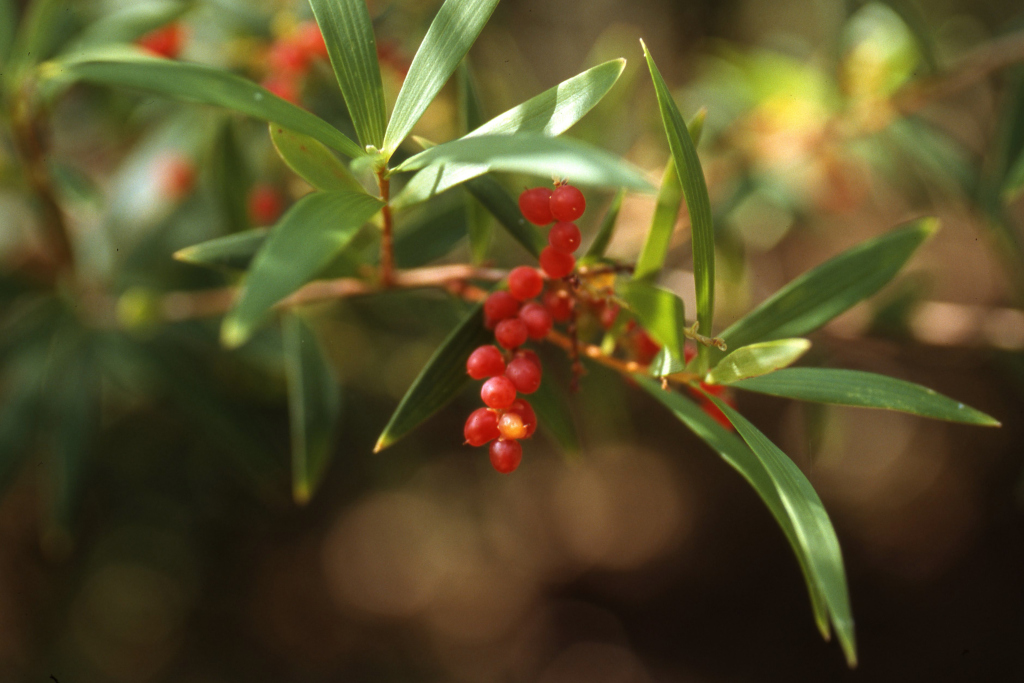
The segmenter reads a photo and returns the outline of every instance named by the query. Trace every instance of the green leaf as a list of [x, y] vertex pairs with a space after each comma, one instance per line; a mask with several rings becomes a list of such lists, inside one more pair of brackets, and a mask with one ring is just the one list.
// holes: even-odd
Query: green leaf
[[497, 5], [498, 0], [446, 0], [433, 21], [414, 58], [399, 94], [384, 138], [383, 151], [385, 158], [390, 158], [418, 121], [470, 48]]
[[545, 176], [555, 175], [570, 178], [574, 183], [617, 188], [622, 187], [643, 191], [654, 190], [641, 171], [627, 162], [604, 151], [577, 141], [560, 138], [551, 138], [535, 134], [499, 135], [463, 138], [436, 146], [417, 154], [396, 167], [396, 171], [414, 170], [435, 164], [482, 164], [495, 171], [517, 172]]
[[605, 214], [597, 234], [585, 253], [584, 260], [596, 260], [603, 257], [612, 238], [621, 207], [626, 194], [625, 190], [620, 190], [615, 196], [608, 210]]
[[469, 238], [472, 259], [475, 264], [481, 264], [486, 260], [491, 241], [493, 230], [493, 222], [489, 211], [473, 196], [466, 196], [465, 206], [467, 230]]
[[52, 79], [69, 75], [90, 82], [113, 86], [133, 88], [177, 99], [222, 107], [265, 121], [277, 123], [296, 132], [311, 136], [333, 149], [352, 157], [366, 154], [358, 145], [331, 125], [307, 111], [280, 98], [253, 82], [228, 72], [205, 65], [151, 57], [139, 50], [123, 47], [118, 49], [108, 48], [48, 63], [45, 74]]
[[811, 484], [797, 466], [761, 432], [733, 408], [707, 392], [703, 392], [726, 416], [736, 428], [740, 435], [761, 462], [772, 481], [793, 524], [797, 540], [805, 549], [810, 572], [825, 599], [833, 626], [850, 667], [856, 666], [857, 659], [854, 626], [842, 556], [837, 536], [825, 508]]
[[174, 259], [192, 264], [232, 270], [244, 270], [248, 268], [256, 254], [267, 240], [269, 228], [255, 228], [217, 238], [182, 249], [174, 253]]
[[[703, 171], [691, 136], [666, 84], [645, 44], [641, 41], [654, 84], [663, 123], [689, 212], [691, 228], [694, 272], [699, 330], [706, 335], [711, 335], [714, 309], [714, 269], [715, 263], [714, 230], [710, 202]], [[707, 347], [700, 345], [698, 352], [698, 368], [702, 370], [707, 367]]]
[[234, 130], [234, 122], [230, 119], [226, 119], [223, 124], [213, 147], [211, 174], [214, 186], [216, 200], [219, 204], [230, 232], [234, 233], [242, 231], [250, 227], [247, 198], [251, 179]]
[[394, 239], [394, 253], [396, 265], [400, 268], [412, 268], [422, 266], [446, 255], [465, 237], [467, 229], [466, 206], [457, 202], [452, 202], [447, 206], [438, 207], [430, 204], [421, 211], [413, 212], [406, 216], [396, 228]]
[[295, 132], [272, 122], [269, 126], [271, 139], [276, 150], [285, 164], [314, 188], [324, 191], [333, 191], [366, 192], [345, 163], [340, 160], [324, 145], [312, 137]]
[[460, 130], [464, 134], [477, 128], [484, 123], [484, 111], [476, 82], [468, 61], [468, 57], [461, 62], [458, 71], [458, 93]]
[[485, 175], [466, 182], [466, 188], [531, 255], [538, 257], [542, 249], [547, 246], [544, 236], [522, 216], [517, 203], [501, 185], [492, 177]]
[[[493, 232], [493, 222], [488, 211], [473, 196], [465, 196], [466, 223], [473, 263], [480, 264], [485, 260]], [[466, 132], [480, 126], [483, 122], [484, 114], [475, 80], [466, 58], [462, 62], [458, 70], [458, 89], [460, 130]], [[402, 196], [416, 179], [418, 173], [403, 190]], [[429, 171], [425, 170], [421, 174]]]
[[378, 452], [394, 444], [446, 405], [459, 394], [468, 383], [469, 379], [466, 373], [466, 361], [473, 350], [493, 339], [493, 334], [485, 328], [482, 304], [475, 306], [441, 344], [404, 396], [378, 440], [374, 452]]
[[562, 451], [565, 456], [575, 459], [581, 455], [581, 447], [578, 433], [566, 397], [558, 392], [553, 385], [553, 381], [549, 378], [542, 382], [540, 388], [526, 398], [536, 413], [538, 420], [538, 427], [549, 436]]
[[[624, 68], [625, 60], [620, 59], [601, 64], [571, 78], [477, 127], [461, 139], [485, 136], [531, 133], [552, 137], [559, 135], [567, 130], [595, 106], [613, 86]], [[427, 199], [467, 180], [487, 172], [492, 167], [485, 163], [457, 164], [433, 164], [415, 175], [396, 199], [396, 206], [410, 205]]]
[[104, 44], [130, 42], [181, 17], [190, 7], [189, 3], [172, 0], [154, 0], [145, 2], [134, 2], [100, 18], [86, 26], [76, 39], [61, 52], [65, 54]]
[[306, 504], [316, 491], [325, 473], [332, 453], [341, 400], [340, 390], [321, 351], [315, 334], [298, 315], [288, 314], [283, 319], [283, 350], [288, 392], [292, 451], [293, 496], [298, 504]]
[[382, 147], [387, 119], [383, 88], [371, 18], [365, 0], [310, 0], [310, 4], [325, 41], [332, 66], [359, 139], [364, 146]]
[[1003, 194], [1006, 201], [1013, 201], [1024, 189], [1024, 152], [1022, 152], [1009, 170], [1003, 188]]
[[61, 15], [67, 11], [64, 0], [34, 0], [26, 4], [22, 13], [20, 25], [14, 22], [17, 27], [16, 33], [14, 34], [8, 62], [5, 68], [5, 74], [15, 75], [25, 67], [36, 64], [50, 55], [54, 47], [63, 17]]
[[685, 315], [683, 300], [674, 293], [645, 281], [630, 280], [617, 282], [616, 294], [636, 316], [639, 322], [657, 342], [668, 349], [677, 358], [683, 358]]
[[15, 36], [15, 32], [18, 25], [18, 18], [16, 9], [13, 0], [0, 0], [0, 66], [4, 65], [10, 55]]
[[748, 345], [734, 350], [723, 358], [707, 375], [706, 382], [714, 384], [727, 384], [750, 378], [758, 377], [789, 366], [803, 355], [812, 345], [807, 339], [795, 338], [778, 340]]
[[795, 279], [726, 330], [719, 336], [732, 348], [744, 346], [753, 342], [804, 335], [816, 329], [879, 290], [893, 278], [914, 252], [938, 228], [935, 219], [924, 219], [904, 228], [865, 242], [839, 255]]
[[[669, 250], [671, 239], [683, 199], [683, 189], [678, 176], [674, 159], [670, 159], [664, 171], [652, 223], [636, 265], [633, 277], [638, 279], [655, 277], [661, 270]], [[701, 109], [688, 126], [688, 131], [695, 146], [699, 142], [706, 116], [706, 110]]]
[[227, 347], [237, 347], [246, 341], [255, 329], [267, 316], [272, 306], [308, 282], [344, 248], [357, 232], [383, 205], [380, 201], [365, 194], [346, 192], [317, 192], [300, 199], [271, 230], [268, 238], [254, 259], [241, 295], [223, 321], [221, 339]]
[[831, 632], [829, 614], [824, 591], [812, 570], [811, 559], [807, 548], [799, 540], [789, 513], [783, 503], [778, 490], [762, 463], [741, 439], [726, 430], [692, 401], [676, 392], [663, 390], [658, 383], [640, 375], [635, 375], [639, 385], [665, 406], [692, 431], [715, 451], [749, 483], [767, 506], [790, 543], [805, 578], [817, 627], [826, 640], [830, 639]]
[[899, 411], [930, 418], [982, 426], [1001, 426], [997, 420], [971, 407], [942, 395], [924, 386], [882, 375], [861, 371], [819, 368], [788, 368], [764, 376], [736, 382], [733, 386], [749, 391], [813, 402]]

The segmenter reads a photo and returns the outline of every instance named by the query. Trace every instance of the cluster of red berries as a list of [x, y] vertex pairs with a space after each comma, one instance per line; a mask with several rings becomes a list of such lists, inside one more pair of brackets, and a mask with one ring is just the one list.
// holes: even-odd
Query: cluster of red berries
[[525, 190], [519, 197], [519, 207], [524, 217], [533, 224], [540, 226], [546, 226], [554, 222], [548, 234], [548, 246], [543, 249], [539, 257], [541, 267], [548, 276], [554, 279], [566, 277], [574, 271], [576, 263], [573, 253], [579, 248], [581, 241], [581, 232], [574, 222], [584, 213], [586, 206], [585, 198], [580, 190], [568, 184], [557, 184], [554, 190], [542, 187]]
[[476, 410], [469, 416], [464, 429], [465, 440], [469, 445], [480, 446], [490, 443], [490, 460], [496, 471], [507, 474], [515, 470], [522, 460], [521, 439], [531, 437], [537, 427], [537, 418], [530, 404], [517, 394], [531, 394], [539, 388], [542, 380], [542, 365], [535, 351], [521, 348], [529, 339], [540, 340], [547, 335], [553, 324], [552, 315], [545, 307], [533, 300], [540, 295], [544, 287], [544, 278], [536, 268], [521, 266], [510, 271], [507, 291], [493, 292], [484, 303], [485, 326], [493, 330], [498, 346], [486, 345], [477, 348], [467, 359], [467, 372], [473, 379], [486, 380], [481, 389], [481, 398], [487, 407]]
[[136, 40], [136, 44], [155, 55], [171, 59], [177, 58], [180, 53], [185, 37], [185, 30], [181, 22], [173, 22], [147, 33]]
[[261, 84], [272, 93], [294, 104], [299, 104], [302, 85], [312, 63], [319, 59], [327, 59], [329, 53], [319, 28], [315, 21], [307, 21], [301, 23], [292, 31], [272, 43], [266, 55], [267, 74]]

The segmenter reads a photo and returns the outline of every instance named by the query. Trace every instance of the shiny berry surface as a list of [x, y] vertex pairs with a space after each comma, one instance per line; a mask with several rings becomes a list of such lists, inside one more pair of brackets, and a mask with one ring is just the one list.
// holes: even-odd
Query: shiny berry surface
[[573, 301], [566, 292], [558, 290], [553, 290], [546, 293], [543, 298], [544, 306], [551, 314], [554, 321], [559, 322], [564, 322], [570, 319], [573, 307]]
[[489, 295], [484, 304], [484, 312], [487, 323], [492, 326], [503, 320], [514, 317], [519, 312], [520, 302], [508, 292], [504, 291], [498, 291]]
[[526, 190], [519, 197], [519, 208], [525, 218], [535, 225], [542, 226], [550, 224], [553, 220], [550, 205], [550, 200], [553, 194], [551, 190], [541, 187]]
[[523, 398], [517, 398], [508, 409], [509, 412], [513, 412], [519, 415], [527, 429], [527, 437], [532, 436], [536, 429], [537, 425], [537, 417], [530, 403]]
[[575, 259], [571, 254], [567, 254], [559, 251], [550, 246], [543, 248], [539, 259], [541, 267], [550, 278], [559, 279], [569, 275], [575, 269]]
[[550, 211], [553, 218], [558, 221], [574, 221], [584, 214], [586, 206], [585, 198], [580, 190], [570, 185], [563, 185], [556, 188], [552, 193], [549, 201]]
[[527, 266], [521, 266], [514, 269], [509, 273], [508, 280], [509, 293], [520, 301], [525, 301], [533, 298], [539, 295], [543, 288], [543, 277], [537, 269]]
[[471, 413], [465, 424], [464, 435], [466, 442], [473, 446], [481, 446], [501, 436], [498, 425], [498, 416], [492, 411], [485, 408], [480, 408]]
[[522, 458], [522, 448], [518, 441], [514, 440], [500, 440], [492, 443], [489, 450], [490, 461], [495, 470], [503, 474], [508, 474], [514, 471], [520, 465]]
[[514, 412], [507, 412], [498, 419], [498, 429], [502, 439], [516, 440], [526, 438], [528, 430], [520, 415]]
[[481, 388], [481, 397], [484, 403], [491, 408], [500, 409], [505, 409], [511, 406], [516, 398], [516, 390], [515, 386], [511, 380], [504, 376], [499, 376], [488, 379]]
[[528, 329], [525, 323], [518, 318], [511, 318], [499, 322], [495, 329], [495, 337], [499, 344], [506, 349], [513, 350], [517, 348], [527, 341], [528, 335]]
[[536, 340], [543, 339], [550, 330], [553, 325], [553, 319], [551, 313], [543, 306], [537, 303], [532, 302], [524, 305], [520, 311], [518, 316], [526, 325], [529, 337]]
[[492, 345], [483, 345], [474, 350], [467, 360], [467, 372], [471, 378], [479, 380], [504, 374], [506, 368], [504, 358], [500, 350]]
[[551, 247], [562, 253], [571, 254], [579, 248], [581, 241], [581, 234], [579, 229], [575, 223], [567, 222], [558, 222], [551, 229], [548, 236], [549, 243]]
[[537, 354], [532, 349], [522, 349], [516, 352], [516, 358], [523, 358], [534, 364], [538, 369], [542, 369], [542, 364]]
[[538, 364], [529, 358], [523, 357], [517, 357], [510, 362], [505, 372], [505, 376], [510, 379], [519, 393], [530, 394], [536, 391], [540, 386], [542, 378], [542, 372]]

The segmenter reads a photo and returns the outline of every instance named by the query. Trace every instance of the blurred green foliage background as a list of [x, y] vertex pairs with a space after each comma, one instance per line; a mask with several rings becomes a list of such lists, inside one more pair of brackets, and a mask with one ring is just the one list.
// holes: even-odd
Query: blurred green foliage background
[[[286, 206], [310, 189], [277, 158], [263, 124], [212, 110], [85, 84], [38, 98], [38, 159], [18, 146], [20, 93], [7, 91], [0, 148], [0, 674], [0, 681], [229, 683], [235, 681], [630, 681], [1017, 681], [1024, 673], [1024, 523], [1021, 479], [1024, 331], [1020, 189], [1024, 179], [1024, 20], [1019, 3], [1004, 1], [731, 0], [727, 2], [503, 0], [470, 56], [488, 118], [597, 62], [626, 56], [627, 71], [608, 97], [569, 134], [631, 159], [657, 181], [668, 156], [638, 39], [652, 47], [685, 115], [709, 110], [701, 148], [718, 230], [718, 313], [727, 323], [807, 268], [908, 218], [937, 214], [943, 227], [896, 283], [812, 336], [818, 364], [877, 371], [929, 385], [1001, 419], [1002, 430], [980, 430], [892, 413], [806, 406], [744, 393], [740, 407], [807, 472], [836, 523], [848, 568], [862, 658], [855, 673], [816, 634], [797, 566], [775, 524], [746, 484], [641, 391], [601, 368], [590, 371], [572, 402], [583, 451], [574, 460], [543, 438], [534, 439], [517, 474], [498, 477], [480, 452], [461, 446], [462, 420], [476, 404], [469, 394], [391, 450], [370, 453], [395, 404], [465, 309], [445, 293], [393, 292], [319, 305], [309, 316], [339, 385], [341, 411], [323, 485], [305, 507], [292, 502], [281, 332], [272, 326], [236, 352], [218, 346], [217, 302], [204, 294], [238, 278], [175, 261], [174, 251], [254, 224], [248, 194], [257, 185], [274, 188]], [[304, 2], [199, 0], [161, 5], [186, 28], [181, 56], [264, 80], [273, 43], [312, 15]], [[398, 265], [471, 261], [464, 196], [458, 190], [398, 225]], [[370, 0], [390, 103], [439, 2]], [[128, 1], [56, 2], [46, 49], [54, 54]], [[344, 130], [352, 130], [328, 65], [321, 62], [297, 85], [302, 104]], [[640, 251], [655, 198], [629, 197], [609, 253], [631, 260]], [[427, 139], [448, 140], [461, 130], [453, 81], [414, 131]], [[681, 222], [662, 279], [694, 309], [688, 232]], [[78, 278], [54, 283], [56, 253], [44, 230], [54, 206], [68, 224]], [[523, 264], [526, 252], [496, 232], [497, 266]], [[555, 349], [542, 352], [548, 377], [568, 386], [568, 361]], [[612, 197], [595, 192], [581, 227], [587, 240]], [[52, 207], [36, 191], [33, 160], [52, 180]]]

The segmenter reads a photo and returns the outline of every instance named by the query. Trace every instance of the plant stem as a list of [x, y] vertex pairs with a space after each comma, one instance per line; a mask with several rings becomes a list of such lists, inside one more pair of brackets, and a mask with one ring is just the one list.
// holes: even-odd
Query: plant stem
[[393, 234], [393, 220], [391, 208], [389, 204], [390, 194], [390, 180], [387, 174], [387, 169], [383, 168], [377, 170], [378, 184], [382, 200], [385, 204], [382, 210], [383, 222], [380, 261], [380, 283], [383, 288], [391, 288], [394, 283], [394, 257]]
[[55, 275], [72, 269], [74, 264], [73, 250], [64, 216], [57, 200], [51, 177], [46, 162], [46, 153], [40, 128], [42, 124], [33, 117], [28, 95], [24, 87], [14, 103], [12, 119], [12, 134], [14, 146], [24, 165], [26, 178], [40, 205], [42, 216], [42, 223], [55, 258]]

